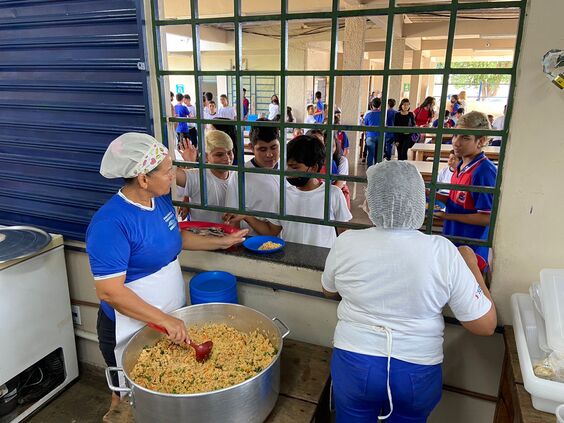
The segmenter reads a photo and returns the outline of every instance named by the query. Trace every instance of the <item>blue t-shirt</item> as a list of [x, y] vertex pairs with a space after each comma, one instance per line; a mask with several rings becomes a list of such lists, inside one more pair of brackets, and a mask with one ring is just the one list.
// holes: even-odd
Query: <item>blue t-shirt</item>
[[[338, 166], [335, 160], [332, 160], [332, 163], [331, 174], [339, 174], [338, 167]], [[331, 182], [333, 183], [336, 181]]]
[[[394, 125], [394, 121], [397, 110], [390, 108], [389, 107], [386, 113], [386, 126], [389, 127], [393, 127]], [[385, 136], [385, 140], [387, 141], [392, 140], [396, 137], [394, 133], [386, 133]]]
[[318, 115], [315, 115], [314, 118], [317, 123], [323, 123], [324, 119], [323, 113], [324, 109], [324, 104], [320, 99], [316, 104], [316, 112], [320, 112], [321, 111], [322, 113]]
[[[86, 248], [89, 258], [91, 269], [95, 279], [102, 279], [126, 274], [125, 284], [155, 273], [175, 260], [182, 249], [182, 242], [180, 233], [171, 199], [168, 195], [154, 198], [154, 209], [142, 208], [138, 205], [134, 205], [118, 193], [113, 196], [94, 216], [87, 230], [86, 237]], [[111, 306], [102, 301], [101, 308], [110, 319], [115, 320], [115, 312]]]
[[337, 134], [337, 136], [343, 150], [350, 147], [350, 145], [348, 137], [345, 131], [338, 131]]
[[[375, 111], [371, 111], [365, 114], [364, 119], [364, 125], [369, 126], [380, 126], [380, 123], [381, 111], [379, 110]], [[379, 133], [377, 132], [367, 131], [366, 135], [367, 139], [369, 137], [377, 138], [379, 137]]]
[[[176, 117], [183, 118], [189, 117], [190, 116], [190, 112], [188, 108], [184, 105], [182, 104], [178, 104], [174, 106]], [[189, 131], [187, 122], [178, 122], [178, 127], [177, 125], [176, 132], [179, 133], [185, 133]]]
[[[461, 161], [458, 165], [451, 179], [451, 183], [459, 185], [494, 187], [496, 183], [497, 173], [497, 168], [482, 152], [467, 165], [461, 169]], [[452, 189], [450, 189], [449, 198], [446, 204], [446, 213], [461, 214], [490, 213], [493, 205], [493, 195], [488, 193], [470, 192]], [[473, 225], [449, 220], [445, 220], [443, 226], [443, 234], [447, 235], [465, 237], [483, 240], [487, 240], [489, 231], [489, 226], [485, 226]], [[473, 250], [487, 262], [488, 258], [488, 247], [470, 246]]]

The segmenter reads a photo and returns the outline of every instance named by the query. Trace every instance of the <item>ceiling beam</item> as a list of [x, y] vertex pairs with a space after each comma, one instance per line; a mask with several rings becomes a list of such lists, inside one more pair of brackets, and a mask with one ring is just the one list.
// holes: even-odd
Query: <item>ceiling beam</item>
[[[515, 45], [515, 39], [487, 39], [478, 38], [474, 39], [455, 39], [453, 47], [457, 49], [490, 50], [510, 49], [514, 49]], [[446, 49], [446, 40], [423, 40], [421, 46], [421, 50], [439, 50]]]
[[[234, 40], [234, 33], [231, 31], [227, 31], [213, 27], [208, 26], [206, 27], [200, 27], [200, 39], [205, 41], [223, 44], [227, 44]], [[192, 33], [191, 28], [187, 25], [173, 25], [169, 26], [163, 27], [167, 33], [185, 37], [192, 39]]]
[[[476, 38], [474, 39], [456, 39], [454, 43], [454, 48], [457, 50], [461, 49], [484, 50], [510, 50], [515, 48], [515, 39], [486, 39]], [[420, 50], [446, 50], [446, 40], [422, 40], [420, 46]], [[386, 44], [384, 41], [377, 41], [365, 43], [365, 52], [379, 52], [385, 50]]]
[[[484, 34], [482, 35], [502, 35], [515, 36], [518, 22], [515, 18], [510, 20], [488, 20], [466, 21], [457, 21], [455, 31], [456, 36]], [[420, 37], [447, 37], [449, 22], [430, 22], [428, 23], [415, 23], [403, 25], [403, 36], [407, 38]]]

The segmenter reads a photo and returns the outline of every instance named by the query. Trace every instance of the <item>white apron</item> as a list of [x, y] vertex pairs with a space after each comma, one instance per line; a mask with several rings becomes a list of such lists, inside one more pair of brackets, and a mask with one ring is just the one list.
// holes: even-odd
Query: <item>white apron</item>
[[[159, 309], [165, 313], [169, 313], [182, 307], [186, 304], [185, 286], [178, 258], [176, 260], [152, 274], [124, 285], [146, 302]], [[115, 327], [116, 345], [114, 350], [117, 366], [122, 368], [122, 357], [126, 344], [136, 332], [146, 325], [145, 323], [129, 317], [122, 314], [116, 310], [115, 313]], [[119, 382], [120, 386], [125, 387], [125, 380], [122, 372], [119, 372]]]

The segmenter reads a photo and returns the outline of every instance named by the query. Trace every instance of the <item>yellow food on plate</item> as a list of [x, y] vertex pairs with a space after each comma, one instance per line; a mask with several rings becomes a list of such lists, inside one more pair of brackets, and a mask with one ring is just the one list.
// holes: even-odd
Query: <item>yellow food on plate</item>
[[181, 394], [188, 394], [212, 391], [225, 388], [242, 382], [254, 376], [270, 365], [278, 351], [264, 334], [258, 330], [248, 333], [243, 332], [225, 324], [207, 324], [199, 327], [194, 326], [188, 328], [189, 337], [199, 344], [210, 339], [213, 343], [213, 348], [209, 359], [204, 362], [196, 362], [194, 349], [186, 345], [178, 345], [165, 338], [159, 340], [155, 345], [144, 347], [131, 373], [132, 380], [142, 387], [162, 393]]
[[264, 243], [259, 247], [259, 250], [263, 251], [266, 250], [271, 250], [276, 249], [282, 246], [282, 244], [269, 241]]

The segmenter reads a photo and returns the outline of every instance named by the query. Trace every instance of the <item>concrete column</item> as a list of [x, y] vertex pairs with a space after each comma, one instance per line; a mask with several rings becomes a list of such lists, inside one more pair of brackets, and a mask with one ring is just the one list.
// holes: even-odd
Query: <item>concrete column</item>
[[[343, 47], [343, 69], [348, 70], [362, 69], [363, 63], [366, 23], [366, 19], [362, 17], [345, 18], [345, 25]], [[359, 116], [365, 106], [360, 104], [366, 102], [365, 98], [361, 95], [361, 77], [348, 77], [343, 78], [341, 92], [341, 121], [344, 123], [350, 123], [357, 124]], [[352, 133], [349, 134], [350, 140], [349, 160], [353, 169], [357, 165], [358, 155], [358, 141], [357, 137], [351, 137]]]
[[[375, 84], [375, 88], [370, 87], [370, 76], [361, 76], [360, 101], [360, 112], [364, 111], [367, 105], [367, 100], [369, 96], [371, 91], [377, 91], [375, 90], [381, 91], [381, 81], [379, 84]], [[370, 60], [363, 59], [362, 70], [370, 70]]]
[[[428, 85], [433, 81], [434, 76], [425, 75], [421, 77], [420, 89], [419, 94], [419, 98], [422, 102], [425, 97], [429, 95], [431, 91]], [[421, 60], [421, 64], [422, 68], [429, 68], [432, 60], [428, 57], [422, 56]]]
[[[305, 96], [306, 88], [306, 77], [292, 76], [294, 77], [287, 77], [286, 94], [286, 105], [292, 107], [293, 113], [297, 122], [303, 122], [305, 118], [305, 114], [306, 100]], [[288, 68], [295, 70], [304, 70], [306, 61], [306, 50], [303, 48], [288, 46]]]
[[[405, 39], [401, 38], [394, 38], [392, 43], [391, 66], [392, 69], [404, 69], [405, 47]], [[389, 77], [388, 97], [399, 99], [402, 94], [402, 77], [403, 76], [399, 75]]]
[[[335, 105], [339, 106], [340, 108], [342, 101], [342, 91], [343, 77], [336, 77], [335, 80]], [[337, 69], [343, 69], [343, 53], [338, 53], [337, 58]]]
[[[410, 101], [414, 104], [420, 104], [419, 88], [421, 76], [419, 75], [412, 75], [410, 82]], [[412, 65], [412, 69], [416, 69], [421, 68], [421, 60], [422, 54], [421, 50], [414, 50], [413, 53]]]
[[365, 96], [364, 101], [365, 105], [361, 105], [365, 111], [367, 107], [367, 103], [369, 96], [369, 94], [374, 91], [379, 92], [383, 91], [382, 90], [383, 84], [383, 76], [377, 75], [379, 76], [372, 76], [372, 86], [369, 87], [369, 91], [367, 95]]

